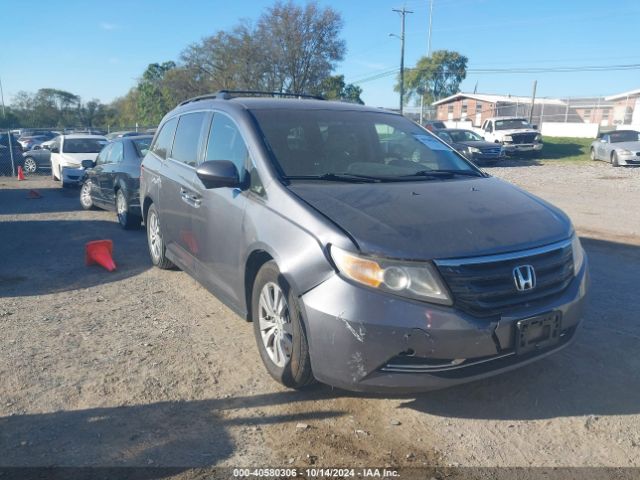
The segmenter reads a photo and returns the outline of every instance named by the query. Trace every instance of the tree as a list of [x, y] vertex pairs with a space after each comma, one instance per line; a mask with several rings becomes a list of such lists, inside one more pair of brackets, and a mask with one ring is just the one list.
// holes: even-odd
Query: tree
[[[416, 67], [405, 72], [405, 78], [406, 102], [412, 98], [417, 99], [424, 95], [425, 103], [430, 103], [459, 92], [459, 85], [466, 77], [467, 58], [457, 52], [445, 50], [437, 50], [428, 57], [423, 57], [418, 60]], [[395, 92], [400, 90], [399, 80], [395, 87]]]
[[139, 121], [146, 125], [157, 125], [165, 114], [175, 106], [170, 94], [163, 85], [163, 81], [167, 72], [176, 67], [175, 62], [169, 61], [161, 64], [155, 63], [149, 64], [137, 86], [138, 94], [137, 101]]
[[361, 87], [351, 84], [345, 84], [344, 75], [337, 75], [333, 76], [329, 76], [322, 80], [317, 93], [329, 100], [341, 100], [354, 103], [364, 104], [360, 97], [362, 93]]
[[337, 62], [344, 58], [345, 42], [338, 37], [343, 24], [340, 15], [331, 8], [319, 8], [316, 3], [299, 6], [290, 1], [286, 3], [279, 2], [264, 12], [254, 26], [247, 22], [241, 23], [229, 31], [221, 31], [188, 47], [181, 54], [182, 63], [177, 70], [166, 76], [172, 87], [181, 92], [208, 92], [220, 89], [261, 90], [294, 93], [306, 93], [318, 90], [321, 83], [333, 70]]

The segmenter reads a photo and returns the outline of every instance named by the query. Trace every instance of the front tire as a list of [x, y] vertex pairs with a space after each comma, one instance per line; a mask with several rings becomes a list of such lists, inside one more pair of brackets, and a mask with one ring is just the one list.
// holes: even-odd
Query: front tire
[[618, 167], [620, 166], [618, 158], [617, 153], [614, 151], [611, 156], [611, 163], [613, 167]]
[[88, 179], [82, 185], [80, 191], [80, 201], [81, 205], [84, 210], [91, 210], [95, 208], [91, 195], [91, 183]]
[[590, 150], [590, 158], [592, 161], [596, 161], [597, 160], [594, 147], [593, 149], [592, 147]]
[[303, 319], [297, 303], [297, 299], [274, 261], [269, 261], [261, 268], [256, 277], [252, 293], [252, 317], [257, 345], [262, 360], [268, 372], [274, 379], [287, 387], [298, 389], [314, 382], [306, 332]]
[[129, 212], [129, 208], [127, 199], [122, 189], [118, 189], [116, 192], [116, 197], [115, 201], [116, 205], [116, 210], [119, 223], [123, 229], [132, 229], [139, 228], [141, 223], [141, 218]]
[[166, 257], [166, 248], [161, 234], [159, 218], [157, 210], [153, 203], [149, 208], [147, 215], [146, 225], [148, 244], [150, 255], [153, 265], [161, 269], [169, 269], [174, 268], [174, 264]]

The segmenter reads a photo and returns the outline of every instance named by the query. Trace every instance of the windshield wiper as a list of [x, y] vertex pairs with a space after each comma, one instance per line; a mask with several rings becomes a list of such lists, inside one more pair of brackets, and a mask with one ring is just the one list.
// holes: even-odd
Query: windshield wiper
[[426, 170], [421, 170], [417, 172], [403, 176], [406, 177], [423, 176], [427, 177], [440, 178], [450, 178], [456, 175], [465, 176], [483, 177], [483, 174], [472, 170], [464, 170], [442, 169], [432, 170], [428, 169]]
[[362, 182], [371, 183], [381, 181], [381, 178], [363, 175], [344, 173], [339, 174], [335, 173], [327, 173], [320, 175], [293, 175], [283, 176], [287, 180], [313, 180], [336, 181], [358, 183]]

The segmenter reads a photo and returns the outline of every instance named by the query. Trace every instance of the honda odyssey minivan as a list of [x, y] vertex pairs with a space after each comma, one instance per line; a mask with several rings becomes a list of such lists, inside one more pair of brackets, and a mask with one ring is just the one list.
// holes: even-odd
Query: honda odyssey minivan
[[159, 268], [180, 267], [241, 316], [253, 322], [258, 351], [269, 374], [288, 387], [300, 388], [316, 380], [350, 390], [404, 392], [441, 388], [511, 370], [566, 347], [575, 336], [582, 318], [588, 284], [588, 262], [570, 220], [561, 210], [525, 191], [483, 172], [434, 135], [399, 114], [358, 105], [305, 98], [228, 92], [224, 91], [187, 100], [165, 116], [142, 163], [140, 196], [152, 263]]

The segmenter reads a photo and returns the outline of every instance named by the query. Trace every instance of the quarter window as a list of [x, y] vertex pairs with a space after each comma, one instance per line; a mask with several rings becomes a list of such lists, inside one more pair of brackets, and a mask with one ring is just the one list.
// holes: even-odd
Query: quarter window
[[[217, 113], [214, 116], [208, 141], [206, 157], [206, 161], [219, 160], [228, 160], [232, 162], [236, 165], [241, 181], [243, 177], [248, 156], [248, 150], [244, 141], [238, 129], [231, 119], [225, 115]], [[290, 129], [287, 141], [296, 144], [300, 141], [300, 132]]]
[[111, 150], [112, 150], [113, 144], [110, 144], [103, 148], [99, 154], [96, 159], [96, 165], [100, 165], [108, 163]]
[[200, 142], [202, 132], [207, 114], [203, 112], [188, 113], [181, 116], [177, 127], [173, 147], [170, 158], [190, 166], [195, 167], [199, 160]]
[[122, 142], [118, 142], [113, 144], [110, 152], [107, 159], [107, 163], [120, 163], [123, 159], [124, 154], [124, 150]]
[[163, 159], [166, 159], [170, 153], [178, 119], [174, 118], [169, 120], [164, 124], [151, 149], [157, 156]]

